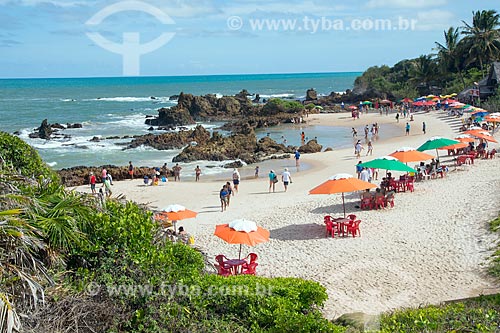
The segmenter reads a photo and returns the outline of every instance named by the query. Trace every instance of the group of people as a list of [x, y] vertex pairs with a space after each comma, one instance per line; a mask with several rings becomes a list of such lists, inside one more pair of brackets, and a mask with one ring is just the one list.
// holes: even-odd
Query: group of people
[[[102, 197], [106, 194], [106, 197], [111, 197], [112, 193], [111, 187], [113, 184], [113, 179], [111, 175], [106, 169], [107, 168], [103, 168], [101, 172], [101, 176], [102, 186], [99, 190], [99, 193], [97, 193], [96, 188], [97, 178], [93, 172], [90, 172], [89, 180], [89, 184], [91, 189], [92, 194], [98, 194]], [[104, 191], [103, 193], [103, 189], [104, 187]]]
[[[219, 193], [220, 200], [221, 206], [221, 212], [225, 211], [230, 204], [231, 196], [234, 196], [239, 190], [239, 185], [241, 180], [241, 176], [237, 168], [234, 167], [232, 175], [232, 184], [229, 180], [223, 185]], [[258, 173], [258, 168], [257, 171]]]
[[[276, 188], [276, 183], [279, 183], [278, 176], [274, 171], [275, 170], [270, 170], [269, 175], [268, 173], [269, 181], [269, 193], [274, 192], [275, 192]], [[284, 168], [284, 170], [282, 174], [281, 173], [281, 177], [284, 187], [284, 191], [287, 192], [288, 186], [292, 181], [291, 173], [289, 172], [288, 168]]]

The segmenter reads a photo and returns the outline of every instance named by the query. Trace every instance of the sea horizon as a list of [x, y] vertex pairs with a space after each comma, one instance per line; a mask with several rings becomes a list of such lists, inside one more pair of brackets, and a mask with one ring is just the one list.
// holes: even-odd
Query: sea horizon
[[287, 72], [265, 73], [238, 73], [216, 74], [187, 74], [165, 75], [150, 75], [128, 76], [79, 76], [57, 77], [49, 77], [51, 76], [43, 77], [0, 77], [0, 80], [34, 80], [57, 79], [97, 79], [136, 78], [161, 78], [196, 77], [224, 76], [248, 76], [271, 75], [296, 75], [327, 74], [361, 74], [365, 71], [335, 71], [333, 72]]

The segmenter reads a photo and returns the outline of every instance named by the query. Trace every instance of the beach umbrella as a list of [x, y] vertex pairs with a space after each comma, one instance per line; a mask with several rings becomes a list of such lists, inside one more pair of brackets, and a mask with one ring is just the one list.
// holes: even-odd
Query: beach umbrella
[[432, 149], [436, 149], [436, 153], [438, 159], [439, 155], [437, 149], [442, 147], [449, 146], [454, 144], [459, 143], [459, 141], [441, 137], [437, 136], [433, 137], [432, 137], [419, 147], [416, 149], [419, 151], [424, 151]]
[[328, 180], [309, 191], [309, 194], [329, 194], [342, 193], [342, 198], [344, 217], [346, 216], [345, 208], [345, 204], [344, 193], [353, 192], [377, 187], [377, 185], [367, 182], [361, 180], [356, 178], [349, 174], [336, 174], [328, 179]]
[[437, 149], [441, 150], [451, 150], [465, 148], [469, 146], [467, 143], [463, 142], [461, 142], [447, 146], [445, 146]]
[[433, 158], [435, 157], [431, 155], [423, 152], [421, 152], [412, 147], [401, 147], [394, 152], [389, 155], [396, 158], [400, 161], [406, 163], [410, 162], [414, 162], [428, 160]]
[[384, 99], [379, 102], [382, 104], [389, 104], [392, 102], [390, 100]]
[[173, 221], [174, 229], [175, 231], [176, 229], [176, 222], [179, 220], [194, 218], [197, 216], [197, 212], [192, 211], [187, 209], [183, 206], [178, 204], [172, 204], [161, 209], [161, 212], [157, 215], [163, 215], [164, 216], [169, 220]]
[[491, 142], [498, 143], [498, 141], [490, 134], [487, 131], [483, 130], [470, 130], [463, 133], [468, 134], [469, 134], [477, 138], [485, 140]]
[[413, 100], [410, 98], [404, 98], [402, 101], [402, 102], [407, 103], [413, 103]]
[[368, 105], [374, 104], [373, 103], [369, 101], [365, 101], [361, 104]]
[[450, 106], [454, 108], [461, 108], [466, 104], [459, 102], [455, 102], [449, 105]]
[[418, 102], [414, 102], [413, 105], [416, 106], [423, 106], [424, 104], [424, 102], [422, 101], [416, 101]]
[[461, 134], [454, 138], [454, 139], [459, 141], [462, 142], [474, 142], [475, 140], [475, 138], [469, 134]]
[[383, 156], [378, 158], [377, 158], [367, 162], [359, 164], [360, 166], [368, 168], [373, 168], [380, 169], [397, 171], [412, 172], [416, 172], [416, 170], [408, 166], [396, 158], [392, 156]]
[[490, 113], [486, 111], [477, 111], [471, 114], [471, 115], [475, 117], [483, 117], [488, 115]]
[[347, 108], [352, 109], [357, 109], [357, 106], [351, 105]]
[[236, 220], [228, 224], [216, 225], [215, 233], [213, 234], [230, 244], [240, 244], [239, 254], [239, 258], [241, 258], [241, 253], [242, 245], [247, 245], [252, 246], [269, 241], [270, 233], [268, 230], [257, 226], [255, 222], [247, 220]]
[[424, 98], [428, 99], [432, 99], [436, 97], [436, 96], [431, 94], [429, 95], [428, 95]]
[[429, 106], [433, 106], [437, 104], [433, 101], [427, 101], [422, 103], [424, 104], [422, 105]]
[[323, 110], [324, 108], [322, 106], [316, 105], [314, 108], [316, 109]]

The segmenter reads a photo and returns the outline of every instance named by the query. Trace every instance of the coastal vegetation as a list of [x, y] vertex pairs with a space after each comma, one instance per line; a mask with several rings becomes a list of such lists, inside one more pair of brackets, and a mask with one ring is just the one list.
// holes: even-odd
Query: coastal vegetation
[[461, 91], [479, 81], [486, 75], [490, 62], [500, 61], [500, 15], [494, 10], [482, 10], [473, 13], [472, 22], [463, 21], [463, 26], [450, 28], [443, 32], [443, 41], [435, 41], [435, 47], [430, 54], [424, 54], [415, 59], [403, 60], [390, 67], [385, 65], [371, 67], [356, 79], [354, 91], [373, 91], [380, 95], [399, 99], [407, 97], [412, 98], [433, 93], [448, 94]]
[[34, 149], [19, 139], [6, 133], [0, 133], [0, 187], [1, 191], [0, 210], [0, 332], [47, 332], [52, 331], [93, 332], [206, 332], [210, 330], [221, 332], [319, 332], [343, 332], [346, 328], [335, 325], [322, 317], [320, 309], [327, 297], [325, 288], [315, 282], [292, 278], [270, 278], [242, 276], [227, 278], [218, 276], [199, 251], [186, 245], [167, 241], [159, 242], [157, 237], [158, 227], [147, 210], [133, 203], [116, 200], [101, 201], [95, 197], [67, 190], [61, 184], [57, 176], [43, 163]]

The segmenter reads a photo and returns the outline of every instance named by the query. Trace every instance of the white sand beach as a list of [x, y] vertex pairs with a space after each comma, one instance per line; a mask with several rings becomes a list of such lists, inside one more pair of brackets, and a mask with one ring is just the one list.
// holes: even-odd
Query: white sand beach
[[[343, 215], [341, 195], [308, 195], [308, 191], [338, 173], [354, 174], [357, 160], [350, 149], [301, 155], [301, 160], [314, 166], [305, 172], [290, 168], [293, 181], [285, 194], [281, 180], [277, 185], [277, 193], [268, 193], [268, 170], [261, 169], [259, 179], [242, 179], [239, 192], [233, 197], [227, 211], [220, 212], [219, 192], [223, 182], [211, 180], [194, 181], [170, 182], [156, 186], [144, 186], [141, 179], [117, 182], [113, 185], [113, 196], [124, 194], [130, 200], [159, 208], [176, 203], [198, 212], [197, 218], [177, 222], [196, 238], [196, 245], [204, 249], [212, 258], [221, 253], [229, 257], [237, 257], [239, 246], [227, 244], [213, 234], [216, 225], [241, 218], [252, 220], [271, 231], [271, 241], [252, 247], [243, 246], [243, 256], [252, 251], [259, 255], [257, 275], [271, 277], [297, 277], [317, 281], [326, 287], [329, 297], [324, 309], [325, 317], [333, 318], [347, 312], [362, 312], [374, 314], [398, 307], [415, 306], [499, 291], [498, 286], [486, 276], [485, 269], [495, 237], [488, 231], [487, 222], [496, 217], [500, 210], [500, 158], [485, 160], [476, 159], [475, 163], [450, 171], [446, 177], [415, 183], [415, 193], [397, 193], [394, 208], [383, 210], [362, 211], [354, 206], [359, 204], [359, 194], [346, 194], [346, 214], [356, 214], [361, 221], [361, 238], [325, 238], [324, 214]], [[401, 135], [384, 141], [375, 141], [373, 156], [360, 158], [365, 161], [388, 154], [403, 146], [419, 147], [426, 139], [436, 135], [452, 138], [458, 133], [434, 113], [415, 114], [410, 136], [404, 136], [405, 119], [400, 120]], [[312, 115], [306, 120], [311, 124], [345, 126], [348, 134], [352, 126], [361, 127], [375, 122], [396, 124], [394, 117], [376, 114], [362, 115], [360, 120], [353, 121], [349, 113]], [[275, 164], [293, 166], [295, 162], [291, 159]], [[427, 135], [422, 134], [422, 120], [427, 123]], [[90, 192], [89, 186], [81, 186], [78, 190]], [[386, 172], [381, 169], [377, 185]], [[227, 171], [227, 180], [231, 179], [231, 170]], [[440, 160], [448, 165], [446, 156]], [[274, 170], [281, 175], [283, 168]], [[441, 156], [446, 155], [446, 151], [440, 151]], [[358, 138], [364, 135], [358, 131]]]

